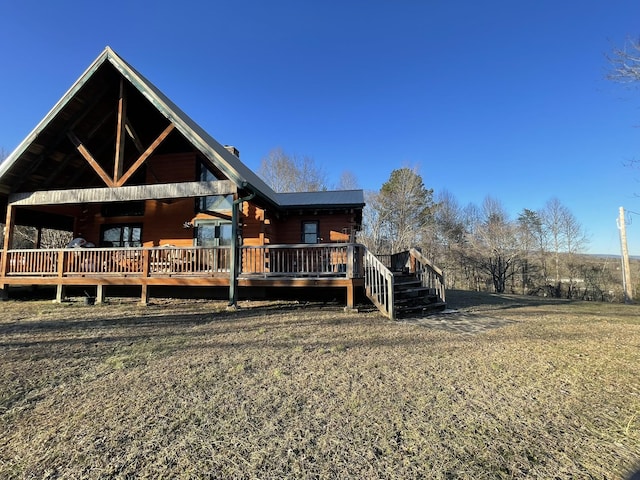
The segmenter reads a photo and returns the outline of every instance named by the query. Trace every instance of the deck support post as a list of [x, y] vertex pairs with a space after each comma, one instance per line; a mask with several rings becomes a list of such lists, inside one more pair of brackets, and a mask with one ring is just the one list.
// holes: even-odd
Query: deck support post
[[55, 302], [58, 303], [62, 303], [65, 299], [65, 289], [63, 284], [59, 283], [57, 284], [56, 293], [56, 297]]
[[103, 284], [98, 284], [96, 288], [96, 304], [100, 304], [104, 303], [105, 299], [105, 288]]
[[149, 301], [149, 293], [148, 284], [144, 283], [143, 283], [141, 287], [141, 297], [140, 304], [145, 306], [148, 305]]
[[346, 309], [349, 310], [353, 310], [355, 306], [355, 290], [353, 280], [348, 283], [346, 290]]

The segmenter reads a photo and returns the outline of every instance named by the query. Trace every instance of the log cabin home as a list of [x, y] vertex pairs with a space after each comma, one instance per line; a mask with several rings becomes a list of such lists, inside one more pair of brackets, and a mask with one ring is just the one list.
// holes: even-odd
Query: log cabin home
[[[357, 291], [364, 289], [376, 305], [387, 308], [386, 314], [393, 319], [393, 277], [382, 263], [354, 240], [361, 226], [364, 201], [363, 190], [277, 193], [240, 161], [238, 149], [218, 143], [128, 63], [107, 47], [17, 148], [0, 165], [0, 204], [6, 216], [0, 275], [0, 292], [5, 296], [12, 285], [56, 285], [56, 301], [63, 301], [67, 286], [92, 288], [97, 302], [103, 302], [106, 289], [116, 286], [134, 286], [139, 289], [142, 303], [147, 303], [153, 287], [227, 287], [231, 306], [236, 304], [239, 290], [309, 287], [341, 289], [347, 308], [353, 308]], [[39, 237], [33, 249], [13, 249], [15, 225], [72, 232], [73, 242], [59, 248], [41, 248]], [[415, 268], [417, 251], [404, 264]]]

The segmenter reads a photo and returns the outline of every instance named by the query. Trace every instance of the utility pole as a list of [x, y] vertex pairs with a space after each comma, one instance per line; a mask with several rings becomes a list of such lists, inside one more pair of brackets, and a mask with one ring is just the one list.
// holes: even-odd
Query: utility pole
[[620, 230], [620, 235], [622, 259], [622, 265], [623, 283], [625, 303], [630, 304], [633, 300], [632, 287], [629, 258], [627, 245], [626, 226], [623, 207], [619, 207], [618, 229]]

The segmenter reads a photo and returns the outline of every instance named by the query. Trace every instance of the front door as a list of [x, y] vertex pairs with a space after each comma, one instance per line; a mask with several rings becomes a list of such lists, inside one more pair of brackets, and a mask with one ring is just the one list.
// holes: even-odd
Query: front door
[[210, 249], [201, 253], [209, 267], [214, 272], [229, 272], [231, 263], [232, 229], [232, 225], [230, 222], [220, 221], [200, 220], [195, 222], [195, 236], [194, 241], [197, 246], [207, 247]]
[[222, 246], [227, 247], [232, 245], [232, 226], [230, 222], [216, 221], [196, 221], [196, 236], [195, 241], [197, 246], [212, 247]]

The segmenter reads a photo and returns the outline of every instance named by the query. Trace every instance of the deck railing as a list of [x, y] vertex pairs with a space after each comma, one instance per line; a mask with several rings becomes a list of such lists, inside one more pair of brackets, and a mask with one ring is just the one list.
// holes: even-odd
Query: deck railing
[[278, 244], [279, 245], [245, 246], [241, 247], [242, 255], [241, 273], [245, 275], [266, 277], [277, 276], [300, 277], [315, 277], [330, 276], [335, 277], [358, 278], [362, 277], [362, 253], [365, 247], [355, 244], [298, 244], [294, 245]]
[[446, 302], [445, 283], [444, 272], [429, 261], [419, 250], [413, 248], [409, 250], [411, 266], [409, 268], [417, 274], [421, 281], [422, 286], [433, 290], [439, 297], [442, 302]]
[[34, 249], [14, 249], [7, 252], [8, 264], [6, 268], [6, 276], [54, 276], [103, 275], [152, 276], [175, 275], [204, 275], [229, 272], [230, 247], [209, 248], [205, 247], [159, 247], [157, 248], [79, 248], [38, 250]]
[[[210, 247], [171, 247], [146, 248], [76, 248], [54, 249], [15, 249], [7, 251], [7, 263], [5, 270], [7, 276], [57, 276], [61, 277], [114, 275], [135, 276], [221, 276], [230, 274], [231, 246]], [[354, 244], [324, 244], [308, 245], [295, 245], [242, 246], [240, 250], [240, 275], [270, 277], [276, 276], [299, 277], [316, 277], [327, 276], [351, 278], [359, 278], [362, 274], [362, 246]]]
[[374, 254], [367, 250], [364, 254], [364, 270], [365, 288], [367, 295], [378, 308], [383, 313], [391, 319], [395, 319], [394, 296], [394, 277], [392, 272]]

